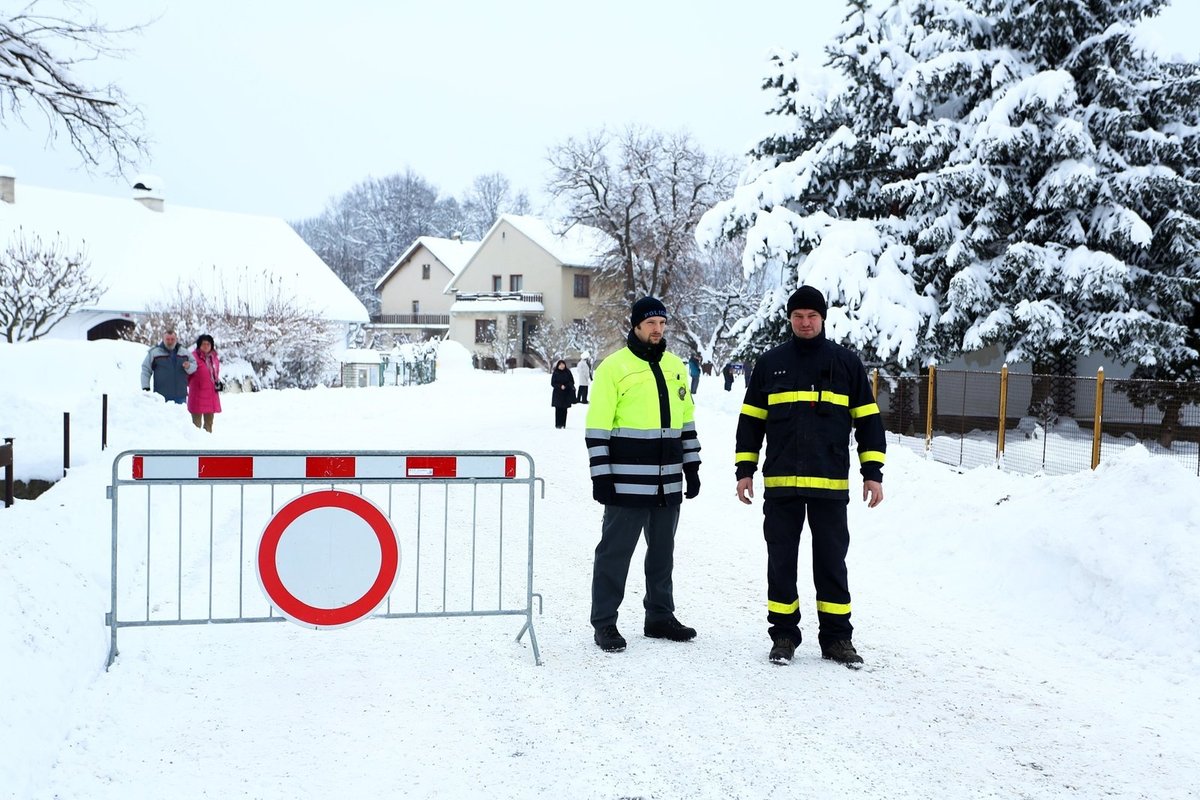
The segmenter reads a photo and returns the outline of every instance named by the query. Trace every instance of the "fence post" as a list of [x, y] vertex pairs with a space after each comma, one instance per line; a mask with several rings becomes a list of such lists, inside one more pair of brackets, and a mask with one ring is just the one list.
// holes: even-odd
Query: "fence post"
[[936, 367], [931, 364], [928, 367], [928, 379], [927, 402], [926, 434], [925, 449], [927, 453], [932, 448], [933, 417], [935, 405], [935, 377]]
[[14, 437], [4, 437], [4, 444], [0, 449], [0, 466], [4, 467], [5, 472], [4, 479], [4, 507], [11, 507], [14, 503], [14, 485], [13, 448]]
[[1005, 446], [1006, 419], [1008, 377], [1008, 370], [1007, 363], [1002, 365], [1000, 376], [998, 420], [997, 461], [1001, 462], [1003, 457]]
[[63, 417], [63, 477], [65, 478], [70, 465], [70, 416], [69, 412], [64, 412]]
[[1093, 470], [1099, 465], [1100, 457], [1102, 430], [1103, 406], [1104, 374], [1104, 370], [1102, 366], [1097, 371], [1095, 392], [1093, 436], [1091, 466]]
[[108, 406], [108, 396], [106, 393], [102, 395], [102, 409], [101, 432], [101, 447], [103, 451], [107, 448], [107, 428]]

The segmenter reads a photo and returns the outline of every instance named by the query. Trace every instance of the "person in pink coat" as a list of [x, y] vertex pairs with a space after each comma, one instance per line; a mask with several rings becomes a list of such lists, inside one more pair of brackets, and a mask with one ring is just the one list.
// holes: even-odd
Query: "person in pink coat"
[[220, 383], [220, 362], [213, 338], [207, 334], [201, 334], [198, 338], [192, 355], [197, 368], [188, 377], [187, 407], [195, 426], [211, 433], [215, 414], [222, 411], [217, 387]]

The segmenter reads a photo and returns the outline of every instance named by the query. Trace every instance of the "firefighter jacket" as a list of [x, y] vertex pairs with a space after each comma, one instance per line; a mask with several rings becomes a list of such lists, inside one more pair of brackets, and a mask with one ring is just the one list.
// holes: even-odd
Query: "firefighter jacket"
[[759, 466], [759, 453], [765, 436], [768, 444], [762, 467], [765, 497], [803, 496], [847, 499], [848, 493], [850, 432], [854, 429], [862, 479], [881, 482], [886, 446], [882, 420], [861, 360], [848, 349], [827, 340], [823, 334], [808, 341], [797, 337], [767, 352], [757, 362], [748, 387], [737, 426], [735, 463], [737, 479], [751, 477]]
[[682, 503], [685, 473], [698, 474], [700, 446], [693, 421], [694, 405], [689, 391], [686, 366], [677, 356], [665, 351], [665, 341], [655, 345], [643, 344], [631, 330], [626, 347], [608, 356], [595, 368], [586, 421], [586, 437], [594, 499], [605, 504], [638, 507], [670, 506]]

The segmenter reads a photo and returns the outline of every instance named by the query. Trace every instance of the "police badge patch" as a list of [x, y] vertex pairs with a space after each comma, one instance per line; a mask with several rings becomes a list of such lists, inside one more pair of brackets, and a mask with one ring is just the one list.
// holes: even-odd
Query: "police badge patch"
[[680, 400], [684, 400], [686, 396], [686, 390], [682, 385], [678, 389], [678, 393]]

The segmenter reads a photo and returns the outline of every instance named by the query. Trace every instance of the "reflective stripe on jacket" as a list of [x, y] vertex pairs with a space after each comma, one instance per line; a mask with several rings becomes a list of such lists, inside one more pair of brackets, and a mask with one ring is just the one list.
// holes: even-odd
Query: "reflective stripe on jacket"
[[764, 497], [792, 495], [847, 498], [849, 485], [849, 439], [852, 427], [856, 438], [860, 472], [865, 480], [881, 481], [886, 445], [882, 420], [863, 365], [853, 352], [822, 337], [818, 340], [792, 340], [767, 352], [756, 364], [747, 390], [737, 426], [735, 462], [737, 479], [753, 476], [758, 467], [763, 437], [767, 440], [766, 457], [762, 464]]
[[644, 360], [626, 347], [605, 358], [595, 370], [590, 391], [585, 433], [592, 478], [612, 477], [616, 506], [658, 506], [679, 504], [682, 500], [685, 471], [699, 470], [700, 446], [693, 421], [694, 405], [689, 391], [685, 364], [676, 356], [665, 351], [657, 364]]

